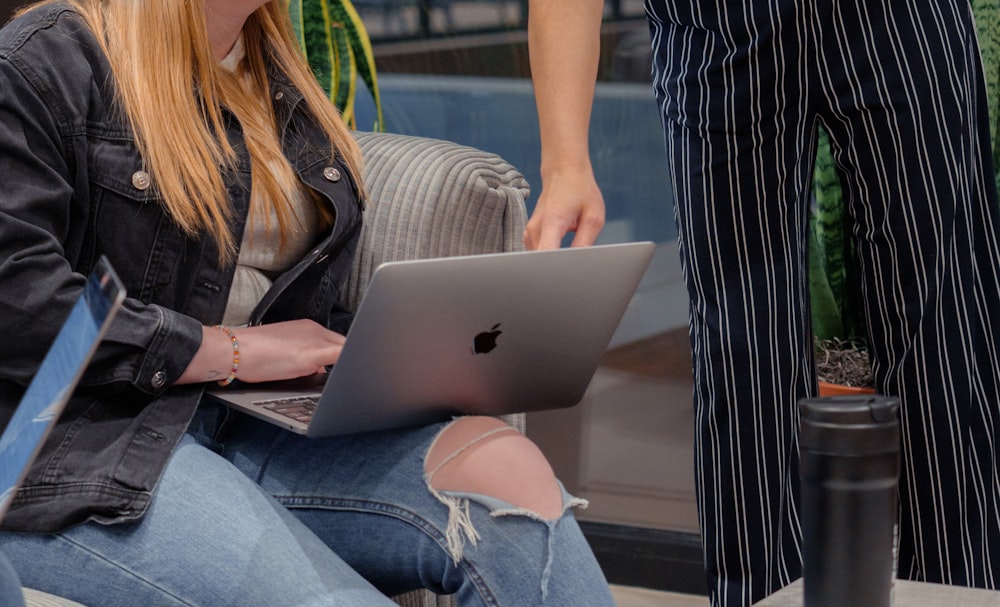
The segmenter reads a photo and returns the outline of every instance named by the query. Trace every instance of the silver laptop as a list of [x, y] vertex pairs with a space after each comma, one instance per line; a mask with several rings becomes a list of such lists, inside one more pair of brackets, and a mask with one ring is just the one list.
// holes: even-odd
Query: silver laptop
[[415, 426], [470, 414], [496, 415], [573, 406], [580, 401], [655, 251], [652, 241], [588, 247], [451, 257], [384, 263], [374, 272], [338, 361], [329, 373], [290, 382], [239, 385], [209, 392], [226, 404], [299, 433], [313, 437]]
[[112, 319], [119, 309], [125, 297], [125, 290], [106, 259], [102, 257], [89, 277], [83, 292], [74, 305], [23, 396], [11, 419], [0, 436], [0, 519], [5, 515], [24, 476], [70, 397]]

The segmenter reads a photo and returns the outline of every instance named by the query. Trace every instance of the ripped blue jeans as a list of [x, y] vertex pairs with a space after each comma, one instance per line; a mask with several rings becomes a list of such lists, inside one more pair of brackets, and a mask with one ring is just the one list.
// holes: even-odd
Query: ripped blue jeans
[[0, 548], [8, 555], [25, 585], [66, 596], [90, 606], [287, 607], [313, 606], [370, 607], [394, 605], [387, 597], [422, 586], [441, 594], [455, 594], [461, 607], [613, 606], [606, 582], [569, 508], [579, 502], [563, 492], [563, 514], [553, 520], [485, 495], [431, 489], [424, 469], [425, 457], [444, 424], [409, 430], [318, 439], [305, 438], [240, 415], [218, 435], [223, 410], [206, 405], [172, 457], [147, 515], [139, 523], [110, 526], [86, 524], [53, 536], [0, 533]]

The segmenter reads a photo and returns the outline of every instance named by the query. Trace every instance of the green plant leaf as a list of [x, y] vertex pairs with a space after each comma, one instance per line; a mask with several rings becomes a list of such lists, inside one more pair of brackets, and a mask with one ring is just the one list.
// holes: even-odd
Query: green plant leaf
[[347, 32], [336, 23], [332, 30], [333, 46], [337, 69], [334, 73], [336, 78], [336, 86], [332, 90], [331, 95], [336, 106], [341, 109], [344, 119], [352, 128], [356, 128], [354, 117], [354, 101], [356, 94], [357, 73], [355, 60]]
[[339, 61], [333, 39], [326, 0], [309, 0], [304, 4], [303, 17], [303, 29], [305, 33], [306, 53], [309, 63], [321, 86], [329, 93], [337, 88], [337, 68]]
[[862, 308], [860, 294], [860, 269], [858, 265], [855, 240], [851, 229], [850, 216], [846, 208], [830, 139], [825, 130], [820, 126], [818, 133], [817, 150], [813, 179], [814, 206], [809, 228], [809, 282], [814, 335], [820, 339], [834, 339], [853, 340], [863, 338]]
[[357, 92], [357, 80], [360, 75], [373, 98], [377, 116], [374, 130], [384, 131], [384, 123], [381, 100], [378, 89], [377, 76], [371, 43], [360, 17], [349, 0], [287, 0], [293, 26], [309, 65], [321, 86], [341, 113], [349, 127], [356, 128], [354, 111]]
[[811, 213], [808, 232], [809, 238], [809, 284], [813, 334], [816, 340], [828, 340], [844, 336], [844, 328], [841, 318], [840, 307], [829, 284], [828, 276], [824, 268], [824, 259], [822, 255], [822, 247], [817, 230], [816, 213]]
[[356, 66], [352, 83], [359, 75], [373, 97], [377, 116], [374, 131], [384, 131], [384, 120], [378, 85], [377, 73], [371, 41], [360, 17], [350, 0], [334, 0], [330, 6], [332, 18], [343, 26], [348, 35], [353, 59], [352, 64]]
[[976, 21], [979, 44], [983, 62], [988, 94], [987, 103], [990, 116], [990, 127], [992, 138], [994, 157], [994, 171], [1000, 176], [1000, 10], [997, 0], [972, 0], [972, 8]]

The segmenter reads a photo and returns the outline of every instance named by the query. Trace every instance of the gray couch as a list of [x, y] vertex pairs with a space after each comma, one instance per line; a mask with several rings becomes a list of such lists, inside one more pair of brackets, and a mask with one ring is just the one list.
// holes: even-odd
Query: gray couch
[[[356, 136], [365, 158], [365, 181], [368, 192], [368, 204], [361, 241], [344, 294], [344, 303], [355, 309], [374, 269], [384, 261], [517, 250], [522, 248], [522, 234], [526, 221], [525, 200], [529, 192], [527, 181], [514, 167], [494, 154], [440, 140], [391, 134], [358, 132]], [[415, 591], [395, 598], [396, 602], [405, 607], [445, 607], [453, 605], [451, 598], [426, 591]], [[26, 595], [28, 607], [83, 607], [77, 603], [28, 589]], [[524, 431], [524, 415], [506, 417], [508, 422]]]

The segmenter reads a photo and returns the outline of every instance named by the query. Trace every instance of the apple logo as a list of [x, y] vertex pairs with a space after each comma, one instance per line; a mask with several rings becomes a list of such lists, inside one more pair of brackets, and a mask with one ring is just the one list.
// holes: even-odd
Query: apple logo
[[473, 354], [485, 354], [491, 352], [497, 345], [496, 341], [498, 337], [502, 332], [499, 328], [501, 323], [497, 323], [488, 331], [481, 332], [474, 337], [473, 343], [471, 350]]

